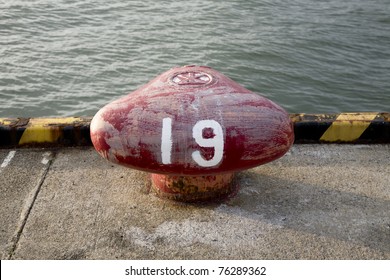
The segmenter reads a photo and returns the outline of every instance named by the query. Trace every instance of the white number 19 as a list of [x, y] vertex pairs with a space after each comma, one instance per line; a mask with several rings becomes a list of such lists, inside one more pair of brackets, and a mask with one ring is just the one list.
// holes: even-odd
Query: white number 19
[[[214, 154], [212, 158], [207, 160], [202, 156], [200, 151], [193, 151], [192, 156], [193, 160], [199, 165], [203, 167], [211, 167], [217, 165], [222, 160], [224, 147], [223, 130], [221, 126], [217, 121], [213, 120], [199, 120], [194, 126], [192, 130], [192, 135], [198, 145], [202, 147], [214, 147]], [[162, 135], [161, 145], [162, 163], [165, 164], [171, 164], [171, 154], [173, 141], [172, 140], [172, 118], [163, 118]], [[207, 128], [212, 129], [212, 138], [204, 138], [203, 134], [203, 130]]]

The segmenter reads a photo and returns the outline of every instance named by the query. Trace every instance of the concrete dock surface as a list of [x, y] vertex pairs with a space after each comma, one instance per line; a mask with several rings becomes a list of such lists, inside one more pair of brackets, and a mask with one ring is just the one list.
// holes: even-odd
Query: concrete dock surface
[[285, 156], [271, 163], [239, 173], [236, 179], [241, 188], [236, 196], [223, 202], [204, 204], [185, 204], [157, 198], [151, 189], [147, 174], [112, 164], [99, 156], [93, 148], [21, 149], [0, 149], [0, 220], [1, 226], [0, 245], [1, 259], [390, 259], [390, 145], [310, 145], [295, 145]]

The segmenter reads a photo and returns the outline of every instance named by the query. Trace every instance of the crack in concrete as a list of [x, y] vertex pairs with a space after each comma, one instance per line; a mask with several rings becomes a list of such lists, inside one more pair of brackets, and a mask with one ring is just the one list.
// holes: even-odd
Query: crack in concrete
[[39, 193], [48, 173], [53, 162], [55, 157], [55, 152], [53, 151], [51, 152], [46, 152], [42, 155], [43, 157], [41, 163], [45, 165], [45, 167], [39, 180], [35, 187], [32, 190], [26, 199], [26, 203], [22, 209], [20, 216], [20, 219], [15, 232], [11, 239], [10, 244], [11, 242], [10, 248], [7, 255], [6, 254], [6, 259], [11, 260], [15, 252], [27, 221], [37, 198]]

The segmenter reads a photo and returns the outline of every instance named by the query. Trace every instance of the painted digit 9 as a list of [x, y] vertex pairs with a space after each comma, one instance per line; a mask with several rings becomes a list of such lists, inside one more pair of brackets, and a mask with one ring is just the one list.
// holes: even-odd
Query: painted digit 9
[[[200, 151], [197, 150], [192, 153], [192, 159], [199, 165], [203, 167], [211, 167], [216, 165], [220, 163], [223, 157], [224, 143], [223, 130], [221, 126], [217, 121], [213, 120], [199, 120], [193, 127], [192, 131], [192, 135], [198, 145], [202, 147], [207, 147], [214, 148], [214, 156], [210, 159], [206, 159], [202, 156]], [[161, 155], [163, 164], [171, 164], [171, 155], [173, 142], [172, 137], [172, 118], [164, 118], [162, 126], [161, 147]], [[213, 133], [212, 132], [213, 138], [204, 138], [203, 134], [203, 130], [207, 128], [212, 129]]]
[[[203, 167], [211, 167], [216, 165], [222, 160], [224, 147], [223, 130], [220, 124], [214, 120], [201, 120], [196, 123], [193, 128], [193, 137], [198, 145], [202, 147], [214, 147], [214, 155], [211, 159], [207, 160], [202, 157], [200, 151], [193, 151], [192, 156], [193, 160], [199, 165]], [[210, 128], [213, 130], [214, 138], [203, 138], [203, 130], [206, 128]]]

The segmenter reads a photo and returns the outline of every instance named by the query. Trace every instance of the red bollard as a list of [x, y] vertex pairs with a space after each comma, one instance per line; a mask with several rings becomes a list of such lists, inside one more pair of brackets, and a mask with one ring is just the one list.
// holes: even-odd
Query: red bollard
[[99, 154], [112, 162], [136, 169], [153, 173], [151, 177], [153, 186], [159, 196], [182, 201], [200, 201], [216, 199], [228, 196], [237, 191], [237, 187], [232, 183], [235, 172], [257, 166], [279, 158], [288, 151], [294, 141], [293, 125], [286, 111], [271, 101], [246, 89], [217, 71], [205, 66], [185, 66], [171, 69], [133, 92], [104, 106], [93, 118], [90, 126], [92, 143]]

